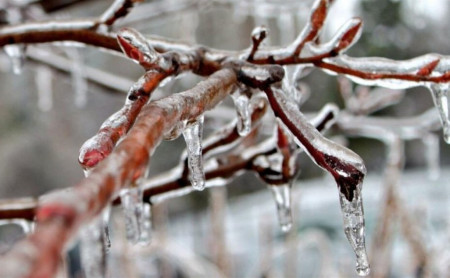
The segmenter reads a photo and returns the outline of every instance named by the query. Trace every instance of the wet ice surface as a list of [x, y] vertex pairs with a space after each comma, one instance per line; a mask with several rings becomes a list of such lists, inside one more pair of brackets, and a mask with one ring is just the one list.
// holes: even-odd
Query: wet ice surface
[[186, 127], [183, 132], [183, 134], [187, 147], [188, 162], [189, 172], [189, 177], [193, 188], [197, 190], [203, 190], [205, 186], [205, 176], [203, 167], [202, 148], [203, 124], [204, 120], [204, 116], [202, 115], [192, 122], [187, 123]]
[[353, 200], [349, 201], [342, 193], [339, 193], [339, 197], [344, 223], [344, 231], [348, 240], [350, 243], [356, 255], [356, 270], [359, 275], [363, 276], [367, 276], [370, 272], [370, 268], [367, 255], [365, 244], [365, 222], [363, 209], [362, 202], [362, 198], [360, 190], [360, 185], [358, 185], [355, 193], [354, 194]]
[[107, 248], [104, 243], [104, 231], [103, 218], [100, 216], [85, 227], [83, 229], [80, 233], [80, 252], [82, 265], [86, 278], [105, 277], [107, 268], [106, 263], [107, 259], [106, 258]]
[[174, 140], [178, 138], [183, 132], [186, 126], [186, 122], [184, 121], [179, 121], [179, 122], [175, 124], [175, 125], [170, 131], [165, 134], [164, 135], [164, 140]]
[[125, 220], [126, 237], [130, 243], [135, 244], [139, 243], [142, 244], [147, 244], [150, 242], [151, 224], [151, 216], [150, 205], [143, 202], [143, 193], [141, 187], [133, 187], [124, 189], [120, 192], [120, 196]]
[[231, 94], [236, 110], [237, 114], [237, 130], [240, 136], [245, 136], [249, 134], [251, 130], [251, 121], [250, 100], [248, 95], [246, 91], [238, 88]]
[[[361, 35], [362, 31], [362, 23], [360, 18], [354, 18], [347, 21], [337, 32], [330, 41], [322, 44], [318, 45], [314, 42], [310, 42], [305, 45], [304, 49], [300, 52], [300, 57], [306, 57], [317, 56], [325, 54], [333, 51], [339, 53], [339, 54], [344, 52], [348, 49], [358, 40]], [[342, 41], [345, 40], [345, 42]]]
[[283, 232], [287, 232], [291, 230], [293, 219], [292, 221], [291, 200], [291, 188], [290, 184], [283, 184], [279, 185], [269, 185], [269, 188], [271, 191], [276, 205], [279, 224]]

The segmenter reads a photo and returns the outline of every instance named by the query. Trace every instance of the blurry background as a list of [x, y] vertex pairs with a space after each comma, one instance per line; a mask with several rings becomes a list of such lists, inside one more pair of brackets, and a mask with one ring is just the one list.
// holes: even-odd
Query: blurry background
[[[195, 193], [157, 205], [153, 208], [155, 234], [152, 246], [145, 248], [131, 248], [120, 244], [121, 219], [112, 222], [114, 270], [111, 277], [129, 277], [130, 265], [142, 277], [226, 276], [241, 277], [289, 277], [354, 276], [354, 256], [343, 232], [337, 192], [334, 182], [310, 161], [308, 157], [302, 156], [302, 176], [294, 187], [293, 202], [295, 224], [292, 232], [284, 236], [277, 224], [275, 205], [268, 190], [253, 174], [244, 174], [227, 187]], [[61, 44], [28, 46], [26, 62], [20, 75], [12, 74], [9, 56], [0, 52], [0, 198], [38, 196], [53, 189], [72, 186], [84, 177], [77, 161], [79, 147], [97, 131], [103, 121], [123, 105], [128, 88], [143, 72], [139, 66], [128, 60], [99, 49]], [[256, 26], [264, 25], [270, 29], [266, 45], [285, 45], [293, 41], [307, 20], [312, 1], [235, 0], [166, 0], [162, 1], [146, 1], [114, 27], [132, 26], [143, 33], [162, 36], [222, 49], [239, 50], [249, 46], [251, 30]], [[354, 56], [379, 56], [397, 59], [407, 59], [427, 53], [450, 54], [449, 2], [445, 0], [381, 0], [377, 1], [335, 0], [322, 35], [325, 42], [349, 17], [358, 16], [364, 20], [364, 31], [360, 40], [347, 54]], [[438, 179], [429, 180], [425, 167], [425, 150], [421, 141], [406, 141], [405, 170], [398, 188], [404, 207], [422, 234], [416, 235], [426, 248], [435, 273], [449, 273], [450, 245], [449, 212], [450, 148], [440, 139], [440, 157], [441, 173]], [[6, 22], [12, 18], [23, 21], [92, 17], [100, 14], [112, 1], [21, 1], [7, 0], [0, 3], [0, 21]], [[367, 242], [369, 251], [379, 214], [383, 207], [384, 171], [386, 157], [384, 145], [375, 140], [339, 137], [365, 160], [369, 172], [363, 191], [365, 202]], [[301, 109], [305, 112], [317, 111], [325, 104], [332, 101], [343, 108], [343, 102], [338, 91], [336, 78], [316, 70], [304, 80], [311, 90], [311, 97]], [[398, 227], [393, 230], [392, 266], [386, 275], [392, 277], [415, 277], [423, 274], [414, 258], [414, 249]], [[375, 114], [399, 117], [416, 116], [434, 105], [427, 89], [420, 87], [408, 91], [400, 103]], [[151, 173], [156, 174], [175, 166], [185, 145], [181, 137], [175, 141], [165, 142], [157, 149], [151, 163]], [[187, 74], [160, 87], [154, 95], [154, 99], [190, 88], [201, 79]], [[229, 121], [234, 112], [228, 99], [219, 110], [207, 116], [205, 133]], [[2, 227], [0, 231], [0, 250], [6, 250], [17, 233], [6, 233], [14, 227]], [[57, 5], [63, 2], [77, 2], [62, 8]]]

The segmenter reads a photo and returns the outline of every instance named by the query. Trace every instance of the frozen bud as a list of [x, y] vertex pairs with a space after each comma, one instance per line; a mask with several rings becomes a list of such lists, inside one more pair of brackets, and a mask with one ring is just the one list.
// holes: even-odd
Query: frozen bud
[[423, 67], [417, 72], [417, 75], [422, 76], [427, 76], [431, 75], [431, 74], [435, 68], [436, 68], [440, 61], [440, 59], [435, 59], [437, 60], [434, 60]]
[[150, 69], [153, 68], [158, 59], [159, 55], [148, 43], [145, 37], [141, 34], [135, 30], [130, 28], [122, 28], [117, 35], [117, 39], [120, 46], [123, 52], [130, 58], [137, 62], [146, 69]]
[[310, 22], [312, 29], [317, 30], [321, 29], [323, 25], [327, 15], [327, 11], [329, 2], [328, 0], [319, 0], [315, 2], [311, 12]]
[[335, 36], [336, 42], [334, 50], [338, 53], [344, 52], [348, 49], [358, 40], [361, 35], [362, 31], [362, 20], [359, 18], [353, 18], [345, 23], [338, 32]]
[[260, 42], [264, 40], [267, 36], [268, 32], [267, 28], [264, 26], [259, 26], [254, 28], [251, 35], [254, 42]]

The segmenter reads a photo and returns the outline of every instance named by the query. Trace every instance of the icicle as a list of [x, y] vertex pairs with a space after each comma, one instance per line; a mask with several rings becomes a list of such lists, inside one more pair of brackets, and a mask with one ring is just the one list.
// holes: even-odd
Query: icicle
[[53, 75], [51, 69], [45, 66], [40, 66], [36, 71], [35, 80], [37, 88], [38, 98], [38, 102], [37, 104], [39, 109], [44, 112], [51, 110], [53, 105], [53, 98], [52, 79]]
[[273, 195], [277, 208], [278, 218], [281, 228], [283, 232], [287, 232], [291, 229], [293, 220], [292, 222], [291, 199], [291, 184], [282, 184], [280, 185], [268, 185]]
[[111, 212], [111, 207], [109, 206], [107, 206], [104, 210], [101, 216], [102, 218], [102, 224], [103, 240], [103, 244], [105, 252], [105, 253], [109, 253], [110, 247], [111, 249], [111, 244], [109, 228], [109, 223]]
[[449, 110], [450, 100], [449, 96], [450, 84], [449, 83], [435, 84], [428, 85], [432, 95], [435, 105], [439, 112], [443, 129], [443, 137], [447, 144], [450, 144], [450, 118]]
[[250, 109], [249, 98], [246, 91], [238, 88], [231, 94], [236, 110], [238, 119], [237, 126], [237, 130], [240, 136], [245, 136], [249, 134], [251, 130], [251, 113]]
[[[359, 276], [366, 276], [371, 272], [365, 247], [365, 224], [361, 192], [361, 184], [359, 183], [356, 187], [353, 193], [353, 197], [350, 202], [342, 192], [339, 192], [341, 209], [343, 215], [344, 229], [346, 236], [352, 247], [356, 255], [356, 271]], [[338, 183], [339, 188], [345, 185], [339, 185]]]
[[84, 176], [87, 177], [89, 176], [92, 170], [93, 169], [83, 169]]
[[422, 137], [422, 141], [425, 147], [425, 152], [426, 160], [428, 171], [428, 175], [431, 180], [437, 180], [440, 174], [439, 157], [439, 140], [437, 136], [437, 135], [430, 133]]
[[204, 189], [205, 185], [205, 176], [203, 167], [202, 150], [202, 145], [201, 143], [202, 139], [204, 116], [200, 115], [195, 121], [188, 123], [183, 133], [186, 142], [187, 148], [188, 160], [188, 164], [190, 172], [190, 178], [193, 188], [200, 191]]
[[94, 220], [81, 232], [80, 239], [80, 246], [81, 260], [83, 268], [85, 273], [85, 277], [88, 278], [105, 277], [107, 268], [106, 265], [107, 262], [106, 257], [107, 249], [104, 243], [104, 234], [103, 217], [100, 217]]
[[21, 74], [25, 60], [25, 57], [26, 45], [22, 44], [13, 44], [9, 45], [3, 46], [6, 53], [10, 59], [11, 62], [11, 66], [13, 73], [18, 75]]
[[150, 240], [150, 218], [151, 216], [150, 207], [148, 204], [144, 204], [143, 199], [143, 190], [139, 187], [130, 187], [132, 188], [125, 189], [120, 192], [120, 196], [124, 213], [125, 218], [126, 236], [129, 241], [134, 244], [139, 243], [144, 244], [148, 244]]

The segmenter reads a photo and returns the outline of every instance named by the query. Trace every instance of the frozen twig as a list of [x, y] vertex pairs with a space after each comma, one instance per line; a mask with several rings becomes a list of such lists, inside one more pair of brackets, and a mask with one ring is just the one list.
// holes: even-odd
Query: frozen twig
[[[291, 103], [287, 99], [282, 91], [273, 87], [269, 87], [265, 89], [267, 95], [275, 113], [291, 131], [298, 141], [298, 143], [313, 160], [321, 167], [329, 172], [337, 180], [342, 182], [341, 191], [348, 200], [352, 200], [356, 184], [360, 182], [364, 177], [366, 170], [362, 160], [358, 155], [347, 149], [325, 138], [311, 125], [307, 121], [304, 115]], [[347, 174], [343, 175], [342, 173], [352, 173], [347, 176]]]
[[143, 39], [140, 34], [131, 29], [122, 29], [118, 35], [118, 40], [121, 47], [126, 55], [143, 66], [147, 71], [129, 90], [127, 99], [123, 107], [104, 122], [97, 134], [84, 143], [80, 150], [79, 162], [85, 170], [89, 170], [109, 155], [116, 144], [129, 130], [143, 106], [149, 99], [151, 94], [163, 79], [176, 74], [183, 70], [194, 68], [196, 67], [195, 53], [184, 53], [176, 54], [172, 53], [160, 54], [156, 52]]
[[107, 25], [110, 25], [114, 24], [117, 19], [124, 17], [128, 14], [130, 10], [136, 3], [144, 1], [142, 0], [115, 0], [111, 6], [100, 16], [99, 21], [100, 22]]
[[[257, 64], [277, 64], [281, 65], [306, 64], [348, 76], [358, 83], [385, 86], [395, 85], [402, 88], [417, 86], [423, 86], [426, 82], [441, 83], [450, 82], [450, 57], [432, 54], [422, 56], [408, 60], [400, 61], [375, 57], [352, 58], [344, 55], [345, 50], [357, 41], [361, 28], [360, 19], [351, 19], [329, 43], [317, 44], [314, 40], [318, 34], [325, 18], [328, 1], [324, 0], [317, 0], [313, 10], [310, 23], [294, 42], [286, 47], [264, 49], [258, 46], [252, 53], [251, 62]], [[64, 22], [56, 21], [37, 23], [25, 23], [20, 25], [3, 27], [0, 31], [0, 46], [19, 43], [36, 43], [60, 41], [75, 41], [116, 51], [120, 51], [119, 45], [115, 39], [114, 34], [105, 34], [97, 31], [98, 21], [94, 20], [73, 20]], [[203, 75], [208, 75], [223, 67], [223, 61], [227, 59], [239, 59], [239, 57], [249, 57], [248, 50], [236, 51], [225, 51], [199, 46], [195, 46], [154, 37], [147, 37], [148, 43], [159, 53], [174, 51], [185, 51], [189, 49], [198, 51], [202, 57], [202, 65], [193, 72]], [[297, 51], [305, 50], [306, 45], [310, 45], [309, 49], [322, 49], [318, 51], [307, 51], [302, 55]]]
[[[57, 191], [44, 199], [40, 199], [36, 214], [37, 227], [35, 233], [18, 245], [5, 257], [1, 259], [0, 276], [9, 277], [51, 277], [56, 271], [61, 252], [68, 242], [76, 233], [77, 227], [89, 221], [107, 205], [120, 188], [142, 175], [149, 159], [149, 155], [162, 139], [164, 132], [169, 130], [178, 121], [194, 118], [217, 105], [229, 92], [236, 81], [236, 75], [232, 69], [224, 69], [212, 75], [205, 81], [201, 82], [191, 90], [148, 104], [143, 110], [126, 138], [115, 149], [105, 161], [93, 170], [91, 174], [74, 188], [62, 191]], [[15, 269], [14, 262], [21, 260], [22, 267]], [[148, 117], [155, 120], [148, 122]]]

